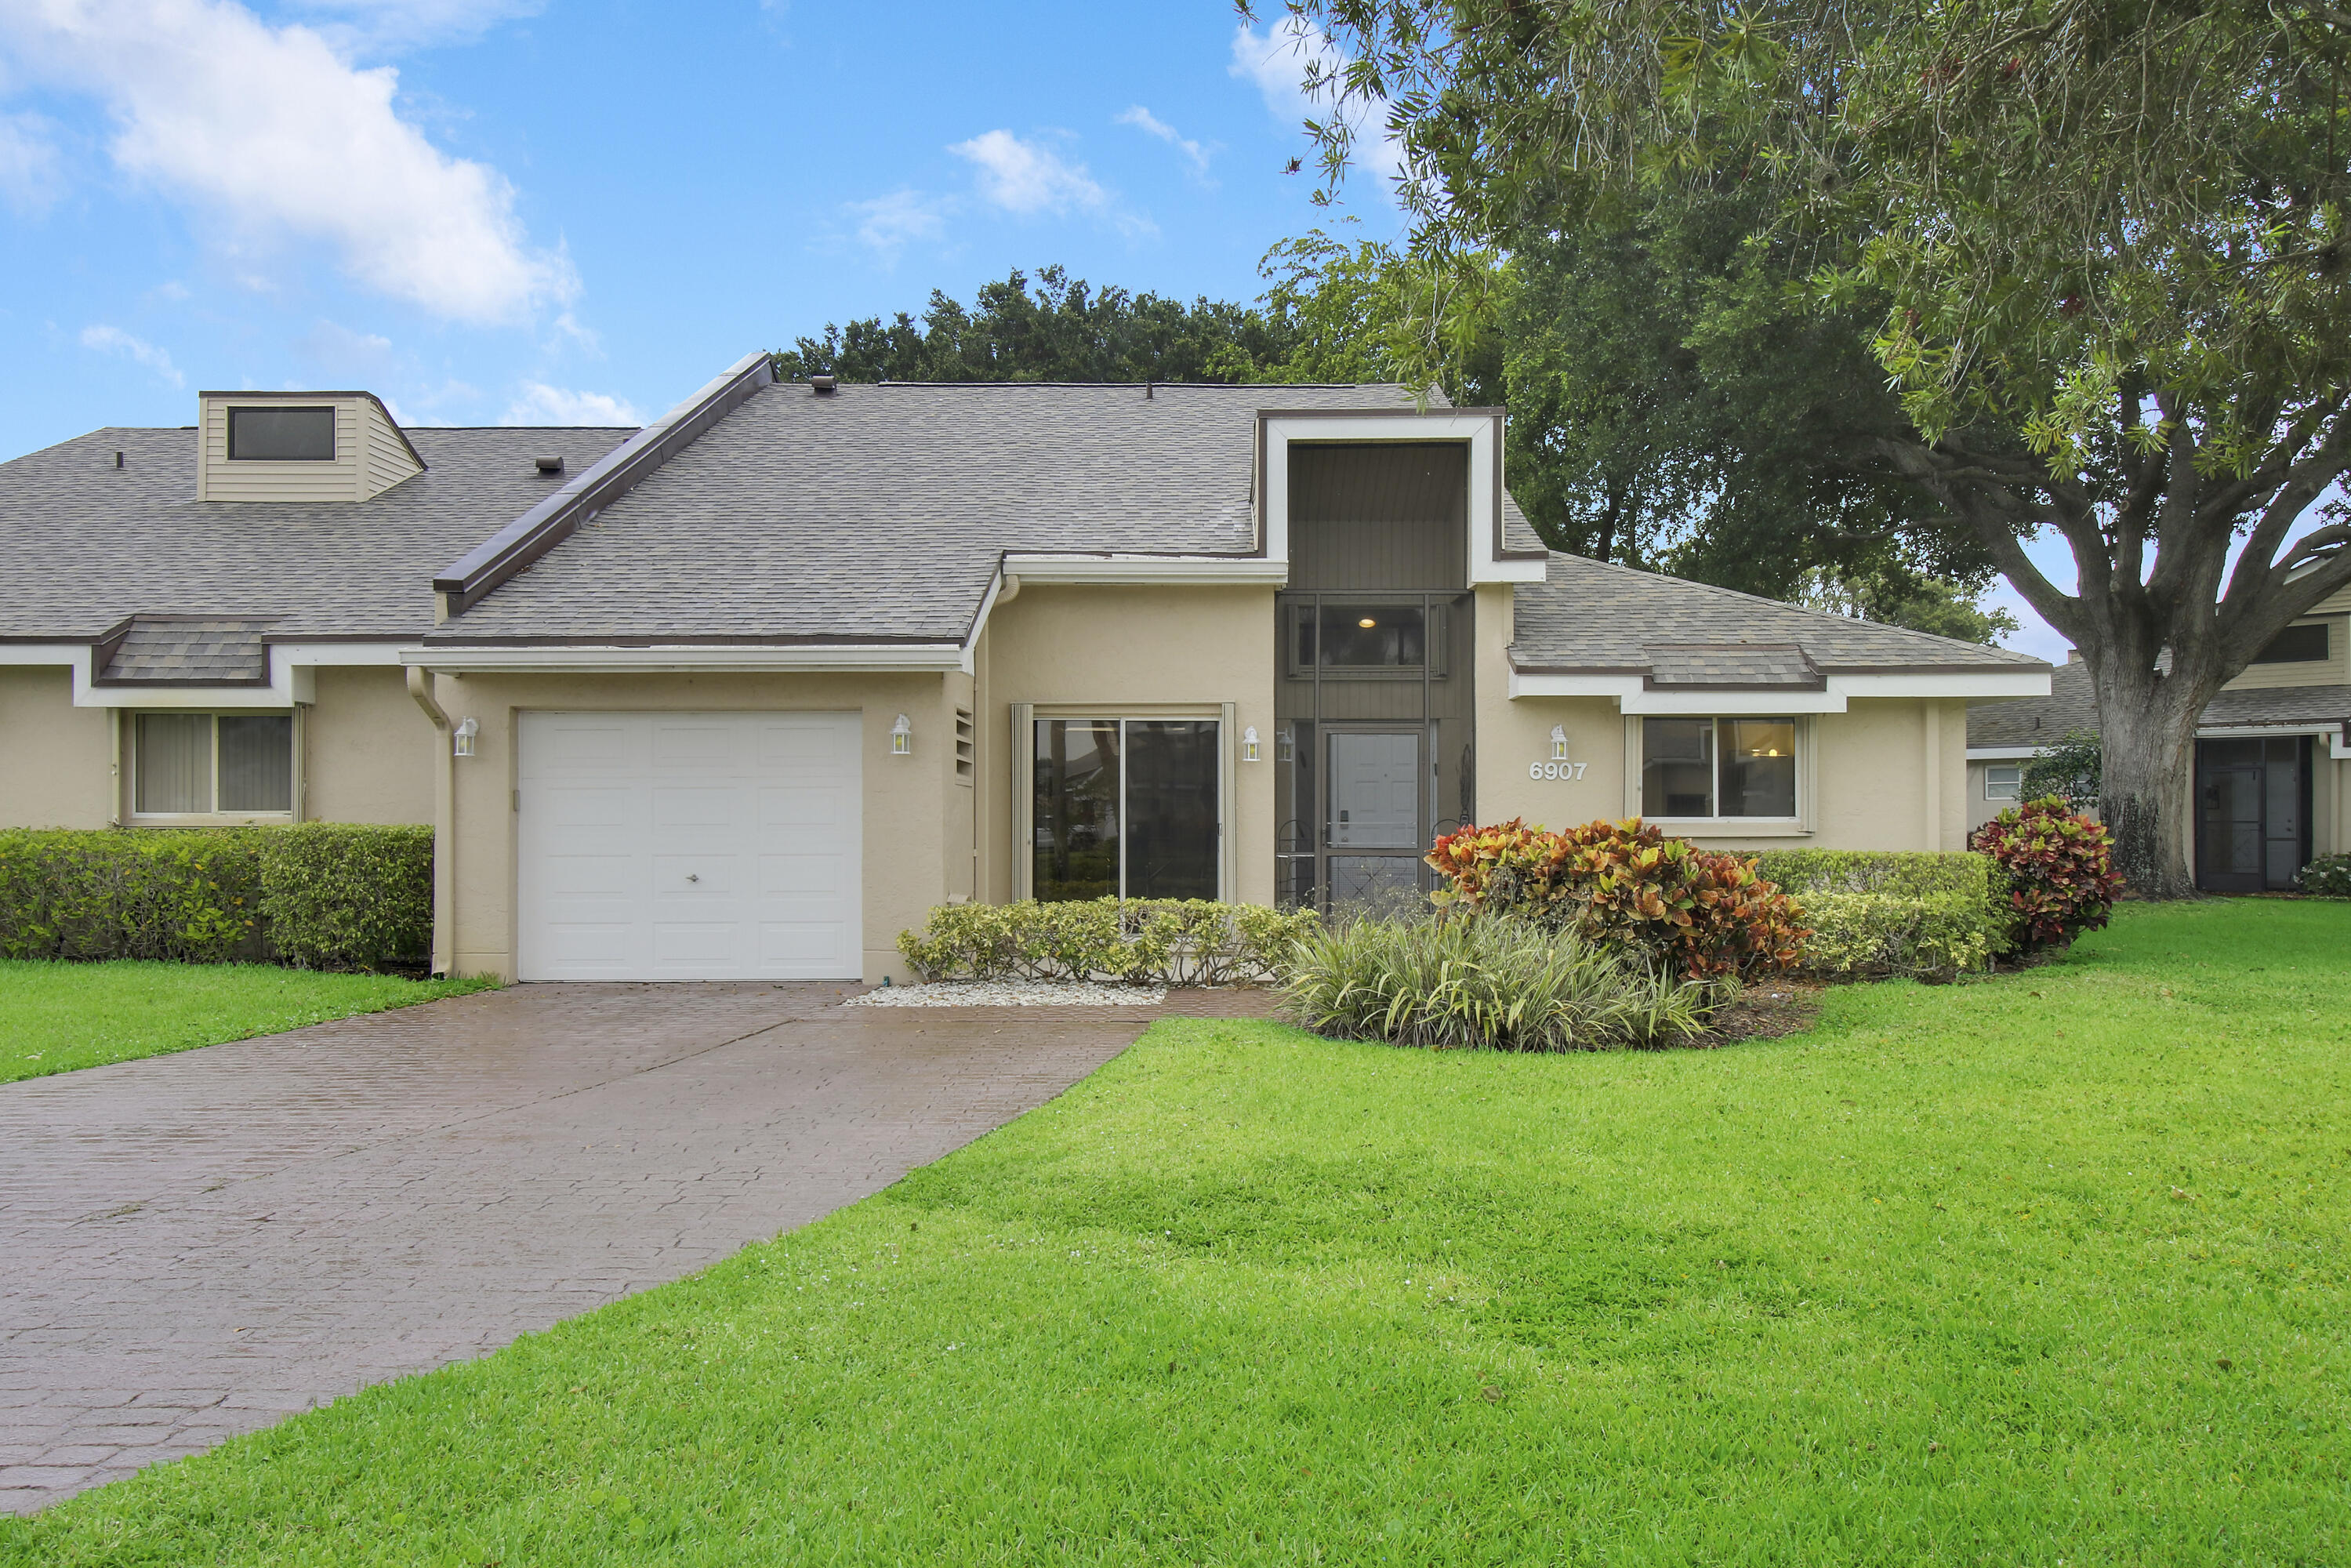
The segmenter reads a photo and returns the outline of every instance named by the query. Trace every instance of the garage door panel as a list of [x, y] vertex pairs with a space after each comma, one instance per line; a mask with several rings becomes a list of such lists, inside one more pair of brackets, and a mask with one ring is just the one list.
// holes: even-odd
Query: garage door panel
[[518, 863], [519, 969], [525, 978], [854, 978], [862, 967], [861, 808], [862, 726], [857, 715], [719, 714], [523, 715], [518, 776], [523, 787]]
[[770, 922], [759, 924], [760, 959], [768, 966], [838, 966], [853, 962], [856, 956], [848, 950], [838, 925], [829, 923]]

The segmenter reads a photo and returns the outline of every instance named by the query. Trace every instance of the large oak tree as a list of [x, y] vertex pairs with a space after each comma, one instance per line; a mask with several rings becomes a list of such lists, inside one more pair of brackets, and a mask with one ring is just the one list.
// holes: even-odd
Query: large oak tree
[[[1861, 449], [1817, 452], [1815, 464], [1897, 475], [1930, 503], [1915, 527], [1965, 531], [2045, 618], [2081, 649], [2097, 695], [2105, 745], [2101, 801], [2126, 875], [2153, 895], [2188, 893], [2193, 736], [2201, 709], [2281, 629], [2351, 582], [2351, 540], [2335, 486], [2351, 465], [2351, 251], [2345, 246], [2346, 15], [2324, 0], [1766, 0], [1742, 11], [1699, 0], [1295, 0], [1288, 8], [1336, 43], [1339, 69], [1304, 68], [1311, 90], [1377, 107], [1406, 153], [1405, 198], [1424, 266], [1542, 235], [1622, 236], [1659, 200], [1736, 197], [1756, 214], [1741, 241], [1813, 309], [1858, 321], [1897, 414]], [[1344, 175], [1358, 114], [1336, 111], [1313, 123], [1327, 179]], [[2071, 548], [2077, 582], [2070, 592], [2038, 569], [2023, 547], [2045, 528]]]

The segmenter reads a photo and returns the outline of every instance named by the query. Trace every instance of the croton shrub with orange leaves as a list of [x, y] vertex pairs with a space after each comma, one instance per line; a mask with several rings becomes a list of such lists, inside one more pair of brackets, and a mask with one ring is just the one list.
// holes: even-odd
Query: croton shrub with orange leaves
[[1799, 965], [1806, 935], [1798, 904], [1756, 872], [1754, 860], [1700, 848], [1639, 820], [1592, 822], [1557, 833], [1515, 818], [1498, 825], [1467, 827], [1439, 839], [1426, 860], [1447, 881], [1433, 897], [1441, 906], [1532, 919], [1597, 943], [1634, 950], [1693, 979], [1740, 978]]

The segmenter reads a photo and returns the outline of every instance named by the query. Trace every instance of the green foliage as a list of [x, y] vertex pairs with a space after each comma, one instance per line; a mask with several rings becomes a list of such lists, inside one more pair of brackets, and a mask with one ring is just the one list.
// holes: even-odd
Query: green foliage
[[2300, 869], [2296, 874], [2296, 886], [2304, 893], [2328, 898], [2351, 898], [2351, 854], [2337, 853], [2315, 858]]
[[434, 830], [428, 826], [376, 826], [313, 822], [268, 831], [262, 854], [262, 899], [270, 946], [282, 960], [305, 968], [377, 968], [390, 963], [429, 957], [432, 944]]
[[2027, 799], [2058, 798], [2077, 813], [2097, 809], [2103, 793], [2103, 746], [2098, 732], [2076, 728], [2067, 732], [2040, 755], [2028, 760], [2022, 768], [2021, 793]]
[[779, 378], [791, 381], [828, 372], [851, 382], [1245, 382], [1290, 351], [1295, 338], [1288, 324], [1256, 309], [1200, 297], [1191, 303], [1112, 287], [1098, 290], [1049, 265], [1030, 277], [1019, 270], [980, 287], [970, 308], [935, 289], [920, 321], [906, 313], [852, 320], [844, 328], [828, 324], [821, 338], [799, 337], [792, 349], [771, 355]]
[[194, 963], [119, 960], [79, 962], [0, 960], [0, 1083], [265, 1035], [338, 1019], [495, 988], [496, 981], [482, 978], [417, 980], [383, 974], [320, 973], [256, 963]]
[[1915, 896], [1954, 893], [1989, 904], [2001, 893], [1996, 862], [1978, 852], [1880, 852], [1795, 849], [1767, 851], [1756, 858], [1757, 873], [1803, 902], [1809, 914], [1812, 895], [1825, 893], [1865, 893]]
[[1315, 914], [1196, 900], [1102, 900], [947, 904], [933, 907], [923, 929], [902, 932], [897, 946], [911, 966], [928, 979], [1108, 979], [1135, 985], [1201, 986], [1268, 981], [1277, 977], [1297, 941], [1320, 925]]
[[2110, 838], [2103, 824], [2073, 812], [2064, 800], [2053, 797], [2012, 806], [1974, 831], [1970, 846], [1997, 861], [2007, 881], [2017, 943], [2026, 950], [2068, 946], [2082, 933], [2104, 928], [2124, 881], [2112, 868]]
[[1992, 645], [2022, 630], [2022, 623], [2006, 609], [1984, 609], [1978, 601], [1985, 584], [1913, 575], [1882, 569], [1842, 573], [1815, 568], [1797, 600], [1808, 608], [1980, 644]]
[[1468, 826], [1437, 840], [1426, 861], [1447, 883], [1431, 896], [1437, 906], [1522, 918], [1603, 946], [1629, 951], [1652, 965], [1698, 979], [1740, 977], [1796, 966], [1802, 951], [1801, 911], [1772, 884], [1758, 876], [1753, 861], [1703, 850], [1641, 821], [1597, 821], [1557, 833], [1514, 820], [1489, 827]]
[[1360, 240], [1352, 246], [1322, 230], [1272, 246], [1259, 266], [1270, 285], [1264, 301], [1269, 325], [1288, 350], [1253, 370], [1248, 379], [1269, 382], [1401, 382], [1439, 386], [1456, 405], [1480, 406], [1502, 402], [1502, 343], [1496, 328], [1499, 301], [1506, 292], [1506, 273], [1494, 256], [1481, 252], [1454, 256], [1435, 267], [1384, 243]]
[[1991, 956], [2012, 946], [2004, 879], [1991, 858], [1974, 852], [1853, 852], [1804, 849], [1767, 852], [1757, 859], [1758, 874], [1777, 883], [1799, 901], [1806, 926], [1803, 966], [1813, 972], [1850, 978], [1896, 977], [1942, 978], [1988, 967]]
[[127, 958], [211, 963], [262, 955], [263, 843], [273, 829], [225, 829], [214, 831], [94, 831], [48, 830], [0, 831], [0, 957], [79, 959]]
[[1353, 921], [1313, 932], [1300, 942], [1281, 988], [1285, 1011], [1310, 1030], [1331, 1038], [1377, 1040], [1441, 1050], [1553, 1051], [1673, 1044], [1697, 1036], [1723, 989], [1713, 985], [1679, 981], [1632, 954], [1610, 950], [1528, 921], [1491, 915], [1458, 915], [1452, 918]]
[[[2218, 900], [2121, 908], [2110, 928], [2035, 971], [1962, 988], [1837, 987], [1804, 1035], [1729, 1050], [1547, 1054], [1413, 1051], [1329, 1040], [1258, 1019], [1168, 1018], [1066, 1093], [831, 1216], [472, 1360], [365, 1387], [272, 1427], [21, 1518], [0, 1514], [0, 1561], [17, 1565], [686, 1565], [975, 1563], [1720, 1564], [1880, 1568], [1963, 1563], [2189, 1567], [2340, 1563], [2351, 1452], [2344, 1325], [2351, 1321], [2351, 981], [2341, 908], [2311, 901]], [[999, 1021], [1008, 1053], [1054, 1028], [1032, 1011]]]
[[423, 956], [430, 947], [433, 834], [429, 827], [308, 825], [209, 830], [56, 830], [0, 832], [0, 956], [17, 958], [142, 959], [212, 963], [274, 956], [309, 967], [363, 967]]

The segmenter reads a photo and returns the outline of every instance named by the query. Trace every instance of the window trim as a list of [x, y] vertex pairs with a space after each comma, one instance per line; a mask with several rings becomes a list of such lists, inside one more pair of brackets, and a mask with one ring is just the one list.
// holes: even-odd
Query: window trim
[[[334, 464], [342, 458], [339, 411], [334, 405], [225, 404], [224, 412], [224, 457], [228, 462], [269, 463]], [[329, 417], [329, 451], [325, 457], [262, 457], [241, 455], [235, 450], [237, 415], [244, 413], [323, 413]]]
[[[1625, 715], [1626, 800], [1628, 814], [1678, 832], [1708, 836], [1799, 836], [1812, 832], [1814, 743], [1813, 716], [1802, 714], [1708, 714]], [[1785, 722], [1792, 725], [1796, 752], [1794, 776], [1794, 813], [1787, 816], [1650, 816], [1640, 809], [1645, 800], [1646, 722], [1649, 719], [1705, 719], [1719, 726], [1725, 721]], [[1722, 752], [1719, 729], [1715, 749], [1715, 799], [1719, 803]]]
[[[184, 828], [291, 823], [300, 821], [306, 784], [303, 762], [306, 750], [303, 706], [298, 704], [293, 709], [204, 709], [141, 707], [115, 709], [120, 765], [119, 822], [136, 827]], [[140, 754], [137, 721], [141, 716], [201, 716], [208, 721], [213, 810], [203, 812], [147, 812], [137, 810]], [[289, 805], [283, 810], [220, 810], [220, 775], [219, 720], [224, 717], [289, 717]]]
[[[1988, 802], [2001, 801], [2022, 801], [2023, 765], [2020, 763], [1998, 763], [1987, 762], [1984, 766], [1980, 789], [1981, 799]], [[1993, 775], [1997, 772], [2011, 773], [2016, 777], [2008, 782], [2009, 793], [1997, 794], [1993, 793]]]
[[1129, 722], [1207, 722], [1217, 726], [1217, 795], [1215, 817], [1217, 831], [1216, 902], [1229, 903], [1236, 898], [1235, 834], [1232, 823], [1235, 790], [1235, 705], [1164, 704], [1092, 705], [1009, 703], [1013, 768], [1011, 896], [1017, 901], [1034, 898], [1036, 724], [1046, 722], [1115, 723], [1121, 726], [1120, 770], [1121, 838], [1119, 897], [1125, 899], [1124, 814], [1127, 752], [1123, 727]]

